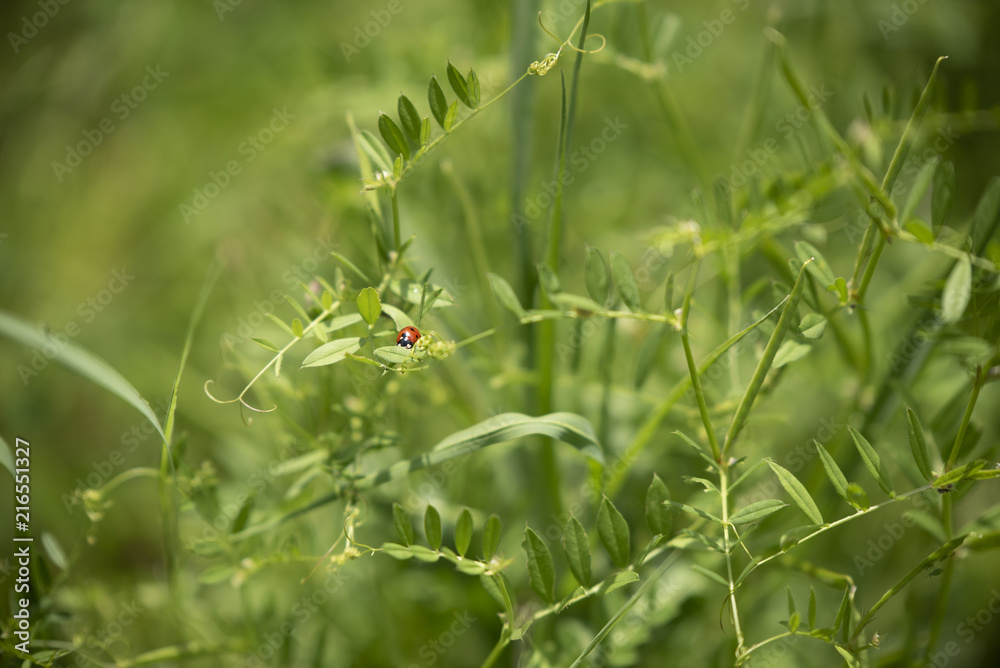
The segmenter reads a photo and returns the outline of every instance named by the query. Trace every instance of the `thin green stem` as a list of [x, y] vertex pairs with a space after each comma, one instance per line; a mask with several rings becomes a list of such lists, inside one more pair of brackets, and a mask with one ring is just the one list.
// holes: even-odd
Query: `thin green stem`
[[716, 461], [721, 461], [721, 450], [714, 430], [712, 426], [708, 408], [700, 381], [700, 375], [691, 350], [688, 327], [688, 323], [691, 301], [701, 262], [696, 262], [690, 271], [684, 297], [680, 322], [680, 333], [688, 369], [699, 410], [713, 456]]
[[736, 590], [732, 560], [733, 556], [730, 547], [729, 503], [728, 499], [729, 489], [729, 467], [723, 461], [719, 470], [720, 482], [720, 494], [723, 525], [723, 545], [726, 558], [727, 578], [729, 585], [729, 601], [737, 641], [736, 658], [739, 659], [745, 652], [745, 641], [741, 626], [735, 594]]
[[897, 496], [863, 510], [858, 510], [853, 514], [827, 524], [802, 538], [793, 546], [787, 550], [778, 552], [762, 559], [752, 569], [756, 570], [766, 563], [784, 555], [812, 539], [836, 527], [871, 513], [879, 509], [898, 502], [909, 497], [931, 489], [932, 485], [928, 484]]
[[971, 396], [968, 404], [960, 427], [948, 459], [947, 465], [947, 469], [952, 469], [956, 462], [970, 422], [973, 410], [983, 386], [982, 379], [982, 367], [977, 367]]
[[397, 191], [395, 187], [390, 188], [390, 196], [394, 236], [394, 250], [398, 253], [400, 246], [400, 225], [398, 205]]
[[132, 479], [142, 477], [147, 477], [155, 479], [159, 479], [159, 473], [157, 469], [146, 467], [136, 467], [125, 471], [111, 479], [107, 484], [103, 486], [100, 490], [103, 494], [107, 495], [121, 484]]

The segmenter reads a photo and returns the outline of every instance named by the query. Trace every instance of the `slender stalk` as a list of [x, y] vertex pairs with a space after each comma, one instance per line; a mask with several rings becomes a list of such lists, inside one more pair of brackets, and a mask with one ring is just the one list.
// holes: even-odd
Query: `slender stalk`
[[395, 187], [390, 189], [390, 196], [394, 236], [394, 250], [398, 253], [400, 246], [400, 226], [398, 204], [397, 191]]
[[692, 352], [687, 324], [693, 292], [701, 262], [696, 262], [690, 271], [684, 297], [680, 322], [680, 333], [688, 369], [699, 410], [713, 456], [716, 461], [721, 461], [721, 450], [714, 430], [712, 426], [708, 408], [700, 381], [700, 376]]
[[726, 558], [727, 578], [729, 585], [729, 601], [737, 641], [736, 658], [739, 659], [745, 652], [745, 642], [741, 626], [735, 594], [736, 589], [730, 544], [730, 535], [728, 490], [729, 482], [729, 468], [725, 462], [721, 462], [720, 473], [720, 494], [723, 525], [723, 544]]
[[951, 469], [954, 467], [968, 428], [973, 410], [983, 386], [982, 379], [982, 366], [977, 368], [971, 396], [964, 415], [957, 435], [949, 456], [947, 464], [947, 469]]

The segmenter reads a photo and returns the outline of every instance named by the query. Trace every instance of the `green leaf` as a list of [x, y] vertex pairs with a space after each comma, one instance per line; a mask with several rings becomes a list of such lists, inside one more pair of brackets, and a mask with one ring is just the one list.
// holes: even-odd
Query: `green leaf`
[[905, 229], [915, 236], [918, 241], [927, 245], [931, 244], [935, 241], [934, 233], [930, 225], [922, 219], [918, 217], [912, 217], [905, 225]]
[[[839, 300], [841, 304], [847, 304], [849, 300], [849, 295], [846, 280], [842, 277], [837, 277], [833, 285], [832, 290], [836, 292]], [[827, 290], [831, 289], [829, 286]]]
[[377, 321], [381, 314], [381, 304], [378, 292], [372, 287], [365, 287], [359, 294], [356, 301], [358, 312], [369, 326], [373, 326]]
[[329, 365], [342, 361], [348, 354], [352, 354], [358, 351], [366, 339], [359, 337], [349, 337], [333, 340], [320, 346], [313, 351], [303, 360], [302, 368]]
[[663, 501], [665, 507], [679, 509], [691, 515], [712, 521], [718, 524], [723, 524], [721, 519], [701, 509], [681, 503], [668, 500]]
[[850, 611], [852, 607], [854, 584], [849, 582], [845, 587], [844, 594], [836, 616], [833, 628], [835, 634], [837, 629], [840, 629], [842, 624], [845, 625], [844, 632], [845, 639], [849, 635], [850, 623]]
[[432, 114], [437, 122], [442, 128], [448, 130], [445, 126], [445, 121], [448, 110], [448, 104], [443, 91], [435, 76], [432, 75], [429, 83], [428, 92], [428, 98], [429, 104]]
[[848, 650], [841, 646], [835, 644], [834, 649], [844, 658], [848, 668], [860, 668], [861, 665], [859, 659]]
[[447, 75], [450, 86], [463, 105], [471, 109], [474, 107], [469, 94], [468, 84], [465, 79], [449, 60], [447, 68]]
[[906, 412], [908, 426], [909, 440], [912, 454], [915, 462], [921, 474], [925, 480], [930, 481], [934, 479], [930, 461], [930, 456], [923, 429], [917, 416], [911, 408], [907, 405]]
[[456, 551], [459, 556], [464, 556], [471, 544], [474, 525], [471, 513], [467, 508], [463, 508], [459, 515], [456, 525], [455, 532], [455, 539]]
[[529, 526], [525, 531], [521, 545], [526, 555], [530, 584], [533, 590], [547, 603], [552, 603], [554, 599], [554, 584], [555, 574], [552, 556], [546, 544]]
[[669, 536], [671, 530], [672, 514], [664, 504], [670, 497], [668, 488], [655, 472], [646, 494], [645, 505], [645, 515], [647, 524], [652, 534]]
[[602, 253], [594, 247], [587, 246], [585, 250], [585, 282], [590, 297], [596, 302], [603, 305], [608, 305], [610, 276], [610, 271]]
[[481, 99], [480, 82], [477, 75], [471, 68], [466, 78], [471, 106], [474, 108], [479, 106]]
[[611, 272], [614, 278], [615, 285], [622, 300], [631, 311], [637, 313], [641, 311], [641, 302], [639, 290], [631, 267], [626, 259], [622, 254], [612, 251], [610, 255]]
[[[397, 330], [400, 330], [408, 326], [415, 326], [412, 318], [404, 311], [390, 304], [382, 304], [381, 309], [383, 314], [388, 316], [392, 319]], [[360, 322], [360, 316], [352, 314], [355, 318], [356, 316]]]
[[751, 523], [764, 518], [789, 505], [777, 499], [768, 499], [751, 504], [739, 510], [730, 517], [730, 523], [735, 525]]
[[597, 520], [598, 534], [614, 565], [619, 568], [625, 568], [628, 563], [630, 549], [629, 540], [629, 528], [625, 519], [608, 498], [604, 497], [599, 508]]
[[499, 545], [502, 531], [502, 522], [499, 516], [495, 514], [491, 514], [487, 520], [481, 536], [484, 561], [490, 561], [495, 555]]
[[910, 220], [920, 202], [923, 198], [934, 176], [940, 160], [938, 157], [932, 157], [923, 167], [918, 174], [910, 191], [900, 217], [899, 221], [904, 224]]
[[946, 224], [950, 213], [953, 195], [955, 190], [955, 167], [950, 161], [942, 164], [934, 175], [932, 195], [932, 214], [931, 221], [934, 229], [940, 228]]
[[813, 441], [824, 467], [825, 471], [835, 490], [842, 499], [849, 504], [853, 505], [847, 491], [848, 483], [844, 475], [834, 459], [822, 445], [814, 439]]
[[614, 574], [604, 580], [599, 588], [599, 592], [603, 595], [608, 594], [622, 587], [639, 580], [639, 575], [634, 571], [622, 571]]
[[814, 524], [821, 525], [825, 523], [821, 514], [813, 499], [804, 486], [792, 473], [768, 458], [767, 462], [778, 478], [779, 482], [795, 503]]
[[808, 608], [808, 625], [810, 630], [815, 629], [816, 617], [816, 597], [814, 588], [810, 585], [810, 594]]
[[397, 110], [401, 125], [408, 139], [416, 146], [421, 146], [421, 120], [418, 111], [412, 102], [404, 95], [400, 95], [398, 101]]
[[604, 312], [604, 307], [588, 297], [564, 292], [560, 292], [549, 296], [554, 306], [565, 311], [573, 311], [584, 314], [600, 314]]
[[391, 173], [392, 169], [392, 157], [386, 150], [385, 145], [381, 142], [370, 132], [366, 130], [362, 130], [358, 134], [359, 143], [362, 149], [372, 160], [379, 171], [386, 173]]
[[509, 311], [513, 313], [519, 318], [526, 317], [528, 314], [522, 306], [513, 289], [505, 279], [498, 275], [488, 271], [487, 275], [492, 291], [499, 304]]
[[453, 126], [457, 115], [458, 101], [456, 100], [448, 106], [443, 126], [446, 132], [449, 132]]
[[970, 258], [965, 254], [955, 265], [950, 273], [945, 285], [942, 295], [941, 317], [945, 324], [956, 323], [963, 315], [971, 297], [972, 274]]
[[[795, 243], [795, 251], [798, 258], [806, 267], [808, 272], [814, 277], [821, 287], [825, 289], [826, 287], [835, 282], [835, 276], [827, 261], [819, 251], [812, 245], [804, 241], [799, 241]], [[807, 262], [812, 258], [814, 262]]]
[[810, 313], [803, 318], [799, 327], [800, 332], [805, 338], [814, 340], [820, 338], [824, 334], [827, 324], [827, 319], [823, 315], [816, 313]]
[[561, 412], [537, 417], [532, 417], [516, 413], [506, 413], [497, 415], [486, 420], [473, 427], [453, 433], [434, 447], [430, 453], [435, 454], [456, 451], [463, 452], [471, 452], [496, 443], [506, 442], [532, 435], [542, 435], [570, 444], [598, 463], [603, 463], [604, 458], [591, 425], [588, 420], [576, 414]]
[[881, 489], [891, 497], [895, 498], [895, 493], [887, 471], [878, 454], [865, 437], [852, 426], [847, 426], [852, 437], [866, 467]]
[[153, 426], [165, 443], [167, 439], [156, 415], [148, 403], [128, 380], [106, 362], [92, 353], [70, 341], [59, 342], [48, 333], [29, 325], [7, 313], [0, 311], [0, 334], [22, 345], [40, 350], [55, 349], [55, 354], [45, 356], [113, 394], [138, 410]]
[[981, 253], [984, 246], [984, 240], [993, 231], [997, 217], [1000, 212], [1000, 177], [994, 177], [987, 186], [980, 200], [974, 213], [970, 230], [970, 235], [972, 242], [973, 253]]
[[419, 146], [423, 147], [427, 145], [429, 141], [431, 128], [429, 118], [425, 115], [421, 120], [419, 131]]
[[562, 544], [567, 556], [567, 562], [574, 577], [581, 586], [589, 587], [591, 583], [591, 557], [589, 540], [584, 528], [575, 517], [571, 517], [564, 528], [562, 539]]
[[55, 535], [47, 531], [43, 531], [41, 537], [41, 543], [46, 553], [55, 566], [61, 570], [66, 571], [68, 564], [68, 560], [64, 551]]
[[424, 520], [424, 525], [425, 535], [430, 546], [435, 550], [439, 550], [442, 542], [442, 531], [441, 518], [437, 509], [432, 505], [428, 505], [425, 511]]
[[787, 602], [788, 614], [790, 618], [797, 614], [797, 608], [790, 587], [786, 585], [786, 592]]
[[812, 346], [792, 339], [784, 342], [780, 347], [774, 358], [772, 368], [777, 369], [804, 357], [811, 351]]
[[397, 503], [393, 503], [393, 521], [397, 536], [400, 540], [401, 544], [407, 547], [414, 543], [414, 533], [411, 519], [407, 511]]
[[378, 347], [374, 351], [375, 356], [385, 364], [401, 364], [412, 361], [415, 359], [423, 359], [417, 357], [414, 349], [403, 348], [395, 345]]
[[296, 338], [302, 338], [304, 331], [303, 322], [298, 318], [294, 318], [292, 322], [292, 332]]
[[802, 267], [777, 324], [768, 342], [763, 355], [743, 396], [727, 432], [723, 452], [727, 452], [733, 445], [741, 432], [749, 416], [750, 411], [776, 355], [786, 332], [792, 325], [793, 320], [797, 320], [796, 314], [798, 305], [803, 289], [807, 264]]
[[388, 147], [393, 154], [401, 155], [404, 160], [409, 160], [410, 151], [408, 142], [399, 126], [387, 115], [383, 113], [378, 117], [378, 126], [380, 134]]
[[558, 277], [554, 271], [545, 261], [536, 263], [539, 279], [539, 283], [546, 297], [551, 300], [552, 296], [561, 292], [561, 284]]
[[710, 580], [719, 584], [728, 589], [729, 585], [726, 579], [717, 573], [697, 564], [692, 564], [690, 567], [691, 570], [703, 575]]
[[863, 511], [870, 509], [870, 503], [866, 493], [862, 487], [856, 483], [849, 483], [847, 487], [847, 500], [849, 504], [858, 509]]
[[266, 339], [258, 337], [251, 337], [251, 341], [256, 343], [264, 349], [274, 353], [279, 353], [280, 349], [276, 345], [270, 341]]

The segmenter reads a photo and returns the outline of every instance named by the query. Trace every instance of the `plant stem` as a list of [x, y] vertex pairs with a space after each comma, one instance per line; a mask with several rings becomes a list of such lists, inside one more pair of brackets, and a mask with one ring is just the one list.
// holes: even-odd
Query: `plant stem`
[[735, 584], [733, 572], [732, 555], [730, 544], [729, 503], [728, 499], [729, 487], [729, 468], [725, 462], [720, 462], [721, 466], [719, 471], [720, 481], [720, 498], [722, 507], [723, 533], [723, 544], [726, 557], [727, 577], [729, 585], [729, 601], [737, 642], [736, 655], [737, 661], [745, 652], [745, 642], [740, 622], [735, 593]]
[[978, 366], [976, 372], [972, 392], [960, 427], [947, 462], [947, 469], [949, 470], [953, 468], [956, 462], [970, 422], [972, 413], [983, 385], [982, 381], [983, 375], [981, 366]]

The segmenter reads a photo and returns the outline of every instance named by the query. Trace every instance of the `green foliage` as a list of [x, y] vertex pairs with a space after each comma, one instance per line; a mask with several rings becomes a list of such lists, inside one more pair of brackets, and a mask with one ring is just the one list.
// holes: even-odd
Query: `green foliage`
[[[827, 43], [855, 73], [885, 67], [886, 79], [904, 82], [918, 62], [920, 86], [907, 91], [835, 76], [801, 34], [816, 19], [839, 25], [846, 10], [833, 5], [793, 21], [750, 5], [719, 19], [639, 3], [587, 3], [573, 17], [481, 5], [426, 19], [473, 45], [434, 44], [419, 27], [417, 3], [400, 13], [336, 5], [362, 27], [343, 53], [364, 63], [347, 78], [329, 61], [276, 63], [304, 104], [288, 135], [237, 173], [210, 168], [219, 197], [207, 197], [177, 248], [186, 263], [217, 246], [226, 269], [212, 268], [196, 297], [152, 256], [144, 257], [143, 317], [117, 298], [104, 323], [71, 342], [49, 324], [67, 285], [11, 278], [11, 307], [0, 315], [0, 334], [25, 349], [7, 411], [28, 410], [35, 429], [72, 419], [74, 448], [116, 447], [88, 464], [52, 437], [34, 460], [50, 500], [30, 565], [37, 664], [346, 665], [673, 665], [777, 665], [779, 648], [787, 665], [923, 665], [941, 654], [961, 621], [989, 607], [1000, 521], [996, 499], [1000, 317], [1000, 163], [968, 148], [1000, 127], [993, 109], [974, 109], [976, 85], [995, 91], [996, 83], [978, 78], [954, 96], [955, 71], [967, 71], [970, 45], [954, 65], [927, 51], [907, 52], [906, 65], [883, 63], [872, 43], [914, 44], [917, 24], [973, 32], [972, 8], [939, 22], [931, 5], [879, 36], [879, 7], [850, 8], [852, 27]], [[12, 131], [19, 178], [4, 190], [12, 217], [41, 206], [53, 221], [140, 215], [152, 228], [140, 238], [178, 240], [145, 201], [131, 201], [109, 182], [169, 195], [174, 186], [159, 163], [181, 137], [147, 147], [140, 129], [178, 115], [143, 107], [90, 158], [98, 174], [133, 142], [144, 150], [132, 169], [40, 189], [29, 176], [52, 161], [48, 138], [30, 152]], [[59, 388], [56, 402], [30, 393], [56, 383], [33, 378], [52, 360], [123, 399], [145, 422], [132, 429], [113, 428], [116, 404]], [[36, 99], [58, 145], [83, 135], [26, 82], [62, 58], [52, 41], [12, 85], [11, 105]], [[25, 237], [71, 249], [69, 267], [83, 265], [82, 236], [27, 226], [1, 239], [0, 252]], [[333, 238], [286, 272], [280, 259], [318, 225]], [[121, 601], [132, 598], [147, 611], [114, 635]], [[0, 464], [15, 477], [23, 458], [4, 433]], [[538, 30], [558, 43], [547, 56], [519, 43]], [[75, 99], [91, 115], [89, 95], [54, 87], [52, 99]], [[983, 633], [958, 661], [972, 664], [988, 646]], [[404, 326], [422, 333], [412, 349], [395, 344]], [[202, 92], [189, 68], [178, 102]], [[227, 117], [273, 89], [227, 103]], [[116, 76], [100, 59], [87, 84]], [[7, 631], [2, 653], [25, 661]], [[204, 173], [207, 155], [177, 173]], [[512, 34], [514, 53], [493, 52]], [[186, 389], [202, 384], [211, 404]], [[170, 397], [154, 410], [158, 386]], [[192, 303], [190, 318], [170, 312]]]

